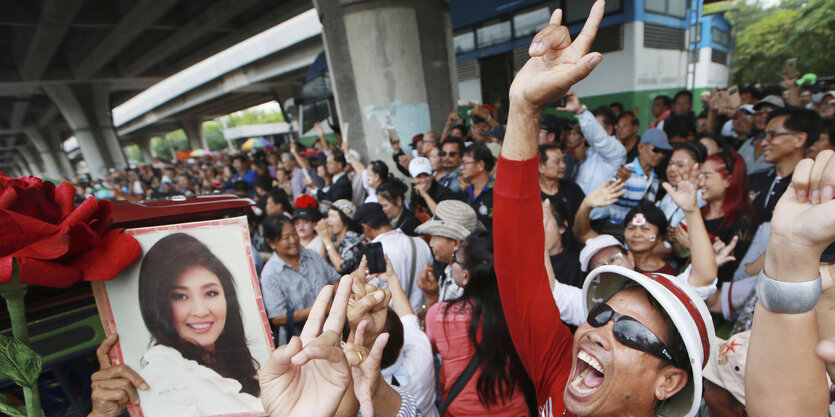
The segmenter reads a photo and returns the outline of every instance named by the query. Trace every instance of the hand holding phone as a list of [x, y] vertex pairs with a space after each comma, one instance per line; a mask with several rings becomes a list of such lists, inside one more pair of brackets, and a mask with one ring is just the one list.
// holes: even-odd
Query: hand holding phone
[[362, 252], [366, 257], [368, 272], [370, 275], [386, 272], [386, 262], [381, 242], [373, 242], [367, 244], [362, 247]]

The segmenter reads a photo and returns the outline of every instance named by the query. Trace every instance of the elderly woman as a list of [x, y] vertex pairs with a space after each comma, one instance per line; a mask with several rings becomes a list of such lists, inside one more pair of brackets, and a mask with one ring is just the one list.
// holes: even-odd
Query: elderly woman
[[317, 234], [323, 243], [328, 260], [339, 273], [346, 274], [352, 272], [359, 265], [362, 255], [362, 237], [358, 232], [356, 224], [352, 219], [357, 207], [347, 199], [340, 199], [333, 203], [323, 202], [329, 209], [325, 219], [317, 223], [316, 228]]

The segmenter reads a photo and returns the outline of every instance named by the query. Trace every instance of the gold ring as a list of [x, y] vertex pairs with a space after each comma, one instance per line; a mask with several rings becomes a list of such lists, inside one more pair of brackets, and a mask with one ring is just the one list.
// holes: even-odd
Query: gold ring
[[363, 359], [363, 355], [358, 351], [354, 351], [359, 355], [359, 363], [362, 363]]

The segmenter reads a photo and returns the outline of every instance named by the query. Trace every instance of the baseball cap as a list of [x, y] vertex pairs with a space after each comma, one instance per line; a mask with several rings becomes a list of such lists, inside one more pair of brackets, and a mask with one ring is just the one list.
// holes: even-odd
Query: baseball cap
[[431, 163], [429, 159], [425, 157], [416, 157], [410, 161], [408, 169], [411, 177], [416, 178], [422, 174], [432, 174]]
[[727, 341], [718, 337], [714, 338], [709, 360], [703, 371], [703, 377], [723, 388], [732, 394], [741, 404], [745, 406], [745, 385], [744, 380], [747, 351], [751, 331], [749, 330], [731, 336]]
[[762, 107], [766, 105], [770, 105], [779, 108], [784, 108], [785, 104], [784, 100], [780, 97], [775, 95], [769, 95], [759, 101], [753, 106], [753, 110], [759, 112], [762, 108]]
[[415, 232], [419, 234], [435, 235], [457, 240], [463, 240], [474, 231], [479, 230], [483, 230], [484, 226], [478, 221], [476, 213], [470, 205], [458, 200], [451, 199], [441, 201], [437, 206], [433, 217], [429, 220], [416, 228]]
[[657, 128], [653, 128], [645, 131], [641, 138], [641, 143], [648, 143], [652, 145], [657, 148], [669, 151], [673, 149], [668, 140], [667, 134], [662, 130]]
[[586, 315], [597, 304], [608, 300], [615, 294], [630, 285], [640, 286], [652, 296], [668, 315], [682, 340], [688, 358], [677, 358], [682, 366], [689, 368], [690, 374], [685, 387], [660, 405], [657, 414], [667, 417], [691, 417], [696, 414], [700, 406], [702, 395], [702, 371], [708, 361], [715, 332], [710, 313], [702, 298], [680, 280], [669, 275], [656, 273], [644, 274], [618, 265], [607, 265], [597, 268], [588, 275], [583, 286], [583, 308]]
[[620, 248], [625, 248], [614, 236], [607, 234], [603, 234], [587, 240], [579, 255], [582, 272], [587, 272], [590, 260], [596, 253], [605, 248], [616, 246]]
[[741, 111], [745, 112], [749, 114], [755, 114], [758, 112], [754, 110], [754, 106], [753, 106], [749, 104], [747, 104], [739, 106], [738, 110]]
[[315, 222], [321, 220], [322, 216], [321, 212], [319, 210], [319, 204], [313, 197], [307, 194], [303, 194], [296, 199], [293, 204], [294, 207], [292, 220], [295, 220], [299, 218], [306, 219]]
[[504, 126], [500, 125], [495, 127], [491, 130], [485, 133], [487, 134], [484, 135], [497, 138], [499, 141], [503, 141], [506, 132], [506, 128]]
[[828, 96], [833, 96], [831, 97], [835, 98], [835, 90], [831, 90], [826, 92], [821, 96], [821, 100], [827, 97]]

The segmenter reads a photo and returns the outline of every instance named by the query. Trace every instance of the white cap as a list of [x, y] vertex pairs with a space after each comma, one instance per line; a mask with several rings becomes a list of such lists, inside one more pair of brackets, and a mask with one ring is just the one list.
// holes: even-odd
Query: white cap
[[728, 391], [743, 405], [745, 405], [745, 385], [744, 381], [746, 357], [750, 335], [751, 331], [745, 331], [732, 336], [726, 341], [715, 336], [710, 359], [702, 374], [705, 378]]
[[579, 254], [579, 258], [582, 272], [587, 272], [590, 260], [596, 253], [605, 248], [615, 246], [623, 248], [623, 245], [614, 237], [611, 235], [605, 234], [603, 235], [599, 235], [586, 241], [585, 245]]
[[415, 178], [422, 174], [427, 174], [431, 175], [432, 171], [431, 167], [431, 163], [428, 158], [422, 157], [416, 157], [411, 160], [409, 164], [409, 172], [412, 178]]
[[[694, 417], [698, 411], [702, 396], [702, 370], [707, 362], [711, 349], [711, 344], [715, 331], [709, 310], [700, 296], [678, 279], [666, 274], [643, 274], [627, 268], [615, 265], [606, 265], [595, 269], [586, 278], [583, 288], [583, 308], [586, 315], [592, 307], [609, 299], [630, 281], [644, 288], [659, 303], [670, 318], [684, 343], [691, 372], [684, 388], [663, 403], [657, 413], [666, 417]], [[681, 361], [686, 358], [677, 358]]]

